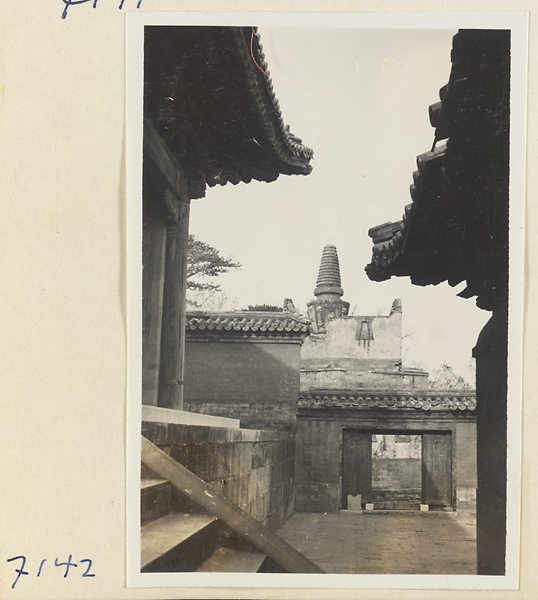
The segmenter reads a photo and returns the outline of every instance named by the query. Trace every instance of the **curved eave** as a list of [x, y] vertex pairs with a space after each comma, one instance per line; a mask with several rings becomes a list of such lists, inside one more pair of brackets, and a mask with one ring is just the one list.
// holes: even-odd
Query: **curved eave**
[[253, 27], [165, 27], [146, 31], [146, 48], [153, 62], [146, 67], [146, 79], [145, 110], [177, 160], [189, 170], [203, 176], [208, 186], [232, 184], [254, 180], [273, 182], [280, 174], [295, 175], [308, 175], [312, 169], [310, 162], [314, 153], [291, 133], [284, 121], [271, 81], [254, 62], [269, 75], [258, 32]]
[[435, 285], [445, 280], [453, 287], [466, 279], [467, 287], [459, 295], [463, 297], [477, 296], [477, 304], [483, 308], [490, 308], [494, 301], [502, 301], [507, 278], [508, 158], [509, 86], [509, 31], [462, 30], [453, 38], [452, 65], [449, 83], [440, 90], [441, 101], [430, 107], [430, 120], [435, 129], [433, 149], [417, 157], [417, 166], [410, 189], [412, 203], [407, 206], [402, 221], [376, 226], [368, 232], [373, 241], [372, 260], [364, 269], [371, 280], [382, 281], [394, 276], [409, 276], [415, 285]]

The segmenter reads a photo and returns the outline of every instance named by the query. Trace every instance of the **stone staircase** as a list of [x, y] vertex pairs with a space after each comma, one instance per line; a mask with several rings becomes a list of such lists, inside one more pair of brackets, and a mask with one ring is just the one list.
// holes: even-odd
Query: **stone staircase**
[[147, 476], [141, 480], [141, 572], [184, 572], [188, 571], [211, 572], [239, 572], [244, 573], [263, 572], [263, 567], [272, 571], [266, 554], [257, 551], [255, 547], [244, 542], [214, 516], [205, 513], [173, 493], [170, 481]]
[[225, 572], [250, 573], [263, 572], [322, 572], [317, 566], [282, 540], [272, 531], [239, 509], [211, 487], [144, 438], [143, 439], [141, 490], [141, 572]]

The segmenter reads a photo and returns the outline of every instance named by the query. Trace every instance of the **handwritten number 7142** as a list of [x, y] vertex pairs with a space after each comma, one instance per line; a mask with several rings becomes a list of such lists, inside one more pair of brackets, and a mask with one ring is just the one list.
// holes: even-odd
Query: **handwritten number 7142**
[[[81, 559], [77, 563], [73, 562], [73, 557], [70, 553], [66, 562], [59, 562], [59, 558], [55, 558], [54, 563], [54, 567], [66, 567], [63, 576], [65, 579], [69, 574], [71, 568], [86, 566], [85, 570], [81, 574], [82, 577], [95, 577], [95, 574], [91, 572], [92, 564], [92, 560], [87, 558]], [[29, 571], [25, 570], [27, 560], [25, 556], [21, 555], [7, 559], [8, 564], [14, 561], [21, 561], [19, 568], [15, 568], [16, 577], [12, 584], [12, 590], [16, 586], [19, 580], [22, 575], [30, 575]], [[48, 559], [42, 559], [37, 570], [36, 577], [40, 577], [46, 570], [45, 565]]]

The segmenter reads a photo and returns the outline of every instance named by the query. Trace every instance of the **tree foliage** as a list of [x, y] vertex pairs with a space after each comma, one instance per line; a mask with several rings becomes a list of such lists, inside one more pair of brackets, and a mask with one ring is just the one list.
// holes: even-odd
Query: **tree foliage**
[[442, 390], [450, 390], [454, 389], [467, 390], [471, 389], [471, 387], [464, 377], [455, 373], [453, 368], [444, 362], [441, 367], [431, 372], [429, 378], [429, 387], [433, 389]]
[[247, 310], [249, 311], [264, 312], [283, 312], [283, 308], [279, 306], [275, 305], [265, 304], [258, 304], [254, 305], [249, 305], [247, 309], [241, 309], [245, 311]]
[[189, 235], [187, 267], [187, 290], [213, 292], [222, 290], [220, 284], [210, 280], [226, 273], [231, 269], [240, 268], [241, 264], [233, 261], [222, 256], [218, 250], [210, 245], [196, 238], [192, 235]]

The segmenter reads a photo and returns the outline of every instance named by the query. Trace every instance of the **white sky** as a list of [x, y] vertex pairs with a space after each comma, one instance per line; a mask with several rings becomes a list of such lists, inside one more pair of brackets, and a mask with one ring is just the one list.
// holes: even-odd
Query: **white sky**
[[260, 28], [264, 50], [285, 122], [314, 151], [313, 172], [307, 176], [282, 176], [271, 184], [256, 182], [209, 189], [206, 198], [192, 202], [190, 232], [244, 266], [218, 279], [230, 301], [226, 308], [245, 308], [250, 304], [279, 304], [289, 296], [300, 310], [306, 313], [306, 303], [312, 298], [323, 245], [333, 243], [338, 249], [344, 296], [356, 314], [388, 314], [393, 298], [402, 298], [404, 330], [414, 332], [413, 339], [404, 339], [404, 364], [433, 369], [446, 362], [463, 374], [479, 332], [491, 314], [475, 307], [474, 299], [465, 300], [455, 296], [465, 285], [454, 289], [445, 284], [425, 288], [411, 285], [408, 278], [396, 278], [380, 283], [370, 282], [363, 269], [370, 262], [372, 243], [366, 232], [371, 226], [400, 219], [405, 205], [411, 202], [409, 188], [416, 165], [416, 156], [432, 148], [433, 130], [429, 123], [428, 106], [439, 100], [438, 91], [449, 79], [452, 30], [387, 30]]

